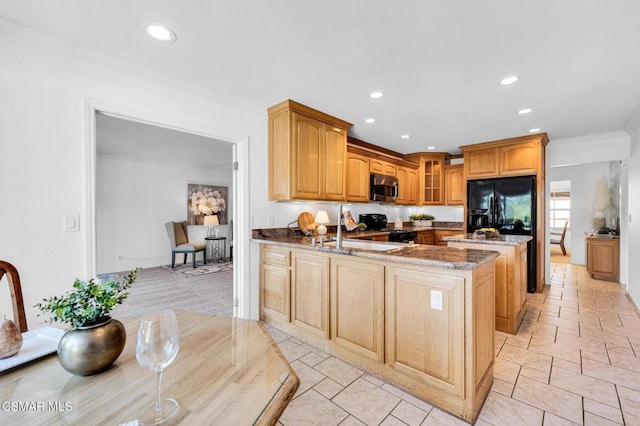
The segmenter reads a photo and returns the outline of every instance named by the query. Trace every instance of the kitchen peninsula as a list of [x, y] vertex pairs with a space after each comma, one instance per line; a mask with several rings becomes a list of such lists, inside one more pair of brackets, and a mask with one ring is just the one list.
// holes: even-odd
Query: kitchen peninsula
[[472, 233], [444, 238], [450, 247], [497, 251], [501, 254], [495, 259], [495, 324], [496, 330], [512, 334], [516, 334], [519, 327], [524, 317], [525, 310], [523, 308], [527, 298], [527, 243], [532, 240], [532, 236], [514, 235], [500, 235], [493, 237], [479, 238]]
[[253, 230], [253, 241], [261, 243], [260, 292], [260, 318], [296, 337], [359, 367], [471, 423], [475, 421], [493, 382], [494, 344], [494, 261], [498, 252], [437, 246], [344, 239], [342, 248], [337, 250], [331, 242], [313, 246], [311, 238], [288, 230]]

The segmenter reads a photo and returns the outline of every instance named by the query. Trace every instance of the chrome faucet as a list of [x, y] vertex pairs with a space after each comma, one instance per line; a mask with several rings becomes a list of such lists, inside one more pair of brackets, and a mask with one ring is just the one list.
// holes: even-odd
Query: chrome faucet
[[342, 245], [342, 219], [343, 207], [342, 203], [339, 203], [339, 211], [337, 228], [336, 241], [336, 249], [341, 249]]

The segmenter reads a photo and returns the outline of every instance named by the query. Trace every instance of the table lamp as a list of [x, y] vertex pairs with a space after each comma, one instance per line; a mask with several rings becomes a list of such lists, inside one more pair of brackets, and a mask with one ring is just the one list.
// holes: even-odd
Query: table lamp
[[207, 236], [209, 237], [213, 236], [217, 237], [219, 221], [217, 215], [209, 215], [204, 217], [204, 225], [208, 227], [208, 231]]
[[327, 229], [325, 225], [330, 223], [328, 216], [327, 211], [319, 210], [315, 218], [315, 222], [318, 226], [316, 227], [318, 235], [324, 235], [327, 233]]

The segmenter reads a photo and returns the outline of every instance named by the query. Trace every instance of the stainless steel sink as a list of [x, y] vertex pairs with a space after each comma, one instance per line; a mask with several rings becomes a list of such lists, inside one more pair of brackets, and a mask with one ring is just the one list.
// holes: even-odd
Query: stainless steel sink
[[[356, 249], [376, 251], [388, 251], [396, 249], [403, 248], [403, 245], [385, 243], [383, 242], [363, 241], [357, 240], [342, 240], [342, 248]], [[335, 247], [337, 242], [331, 241], [324, 244], [327, 247]]]

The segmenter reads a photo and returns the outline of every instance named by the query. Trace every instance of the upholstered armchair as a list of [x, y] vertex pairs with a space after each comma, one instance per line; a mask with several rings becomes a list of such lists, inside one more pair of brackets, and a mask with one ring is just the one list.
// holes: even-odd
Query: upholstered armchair
[[175, 258], [176, 254], [184, 254], [183, 264], [186, 264], [188, 254], [192, 255], [193, 268], [196, 268], [196, 255], [198, 252], [202, 252], [203, 260], [206, 265], [206, 245], [203, 243], [193, 243], [188, 241], [187, 222], [167, 222], [165, 225], [170, 241], [172, 253], [172, 258], [171, 267], [175, 268]]

